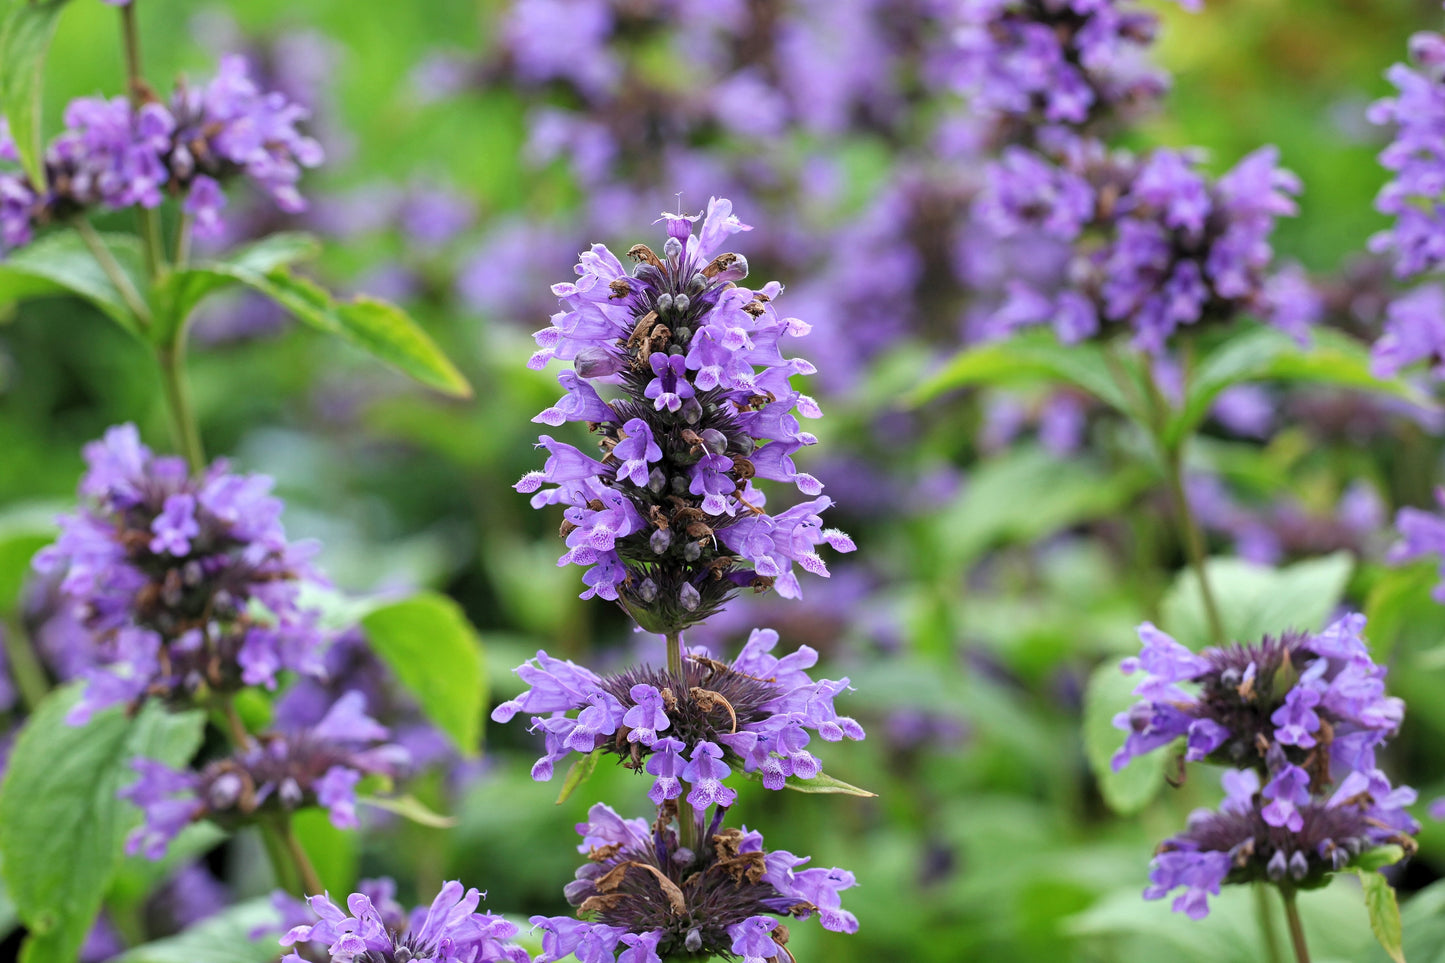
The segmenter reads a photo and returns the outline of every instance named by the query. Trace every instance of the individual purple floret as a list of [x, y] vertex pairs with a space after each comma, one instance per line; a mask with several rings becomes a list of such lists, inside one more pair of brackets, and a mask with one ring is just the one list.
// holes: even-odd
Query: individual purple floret
[[[609, 249], [596, 244], [575, 267], [580, 280], [553, 286], [564, 307], [535, 338], [540, 348], [528, 364], [537, 369], [556, 359], [574, 363], [558, 377], [567, 395], [533, 420], [552, 426], [583, 421], [599, 435], [600, 460], [545, 434], [539, 441], [549, 454], [542, 470], [528, 473], [515, 487], [533, 495], [532, 506], [565, 505], [563, 532], [568, 549], [558, 563], [587, 566], [583, 596], [617, 600], [644, 628], [668, 635], [703, 619], [744, 586], [796, 598], [800, 590], [792, 565], [826, 577], [828, 569], [815, 549], [825, 542], [837, 551], [854, 550], [848, 535], [822, 527], [820, 513], [831, 504], [817, 479], [798, 470], [791, 456], [817, 439], [800, 428], [797, 416], [820, 417], [816, 403], [791, 385], [791, 376], [814, 371], [808, 362], [783, 357], [781, 339], [808, 333], [804, 322], [779, 316], [773, 304], [782, 288], [773, 282], [756, 291], [736, 286], [748, 273], [742, 256], [719, 251], [730, 235], [750, 229], [733, 216], [730, 201], [714, 198], [696, 236], [691, 216], [663, 214], [669, 232], [661, 257], [641, 243], [627, 253], [638, 264], [630, 275]], [[813, 499], [769, 516], [755, 478], [791, 483]], [[605, 400], [595, 386], [614, 386], [613, 399]]]
[[1263, 881], [1291, 890], [1313, 888], [1367, 850], [1389, 844], [1399, 845], [1407, 856], [1416, 849], [1411, 835], [1420, 827], [1404, 808], [1416, 800], [1412, 788], [1393, 788], [1380, 770], [1351, 771], [1329, 795], [1305, 792], [1288, 826], [1272, 815], [1269, 784], [1261, 790], [1259, 774], [1253, 770], [1229, 771], [1223, 777], [1226, 796], [1218, 811], [1200, 809], [1191, 814], [1187, 831], [1163, 841], [1153, 862], [1144, 898], [1160, 900], [1181, 887], [1185, 891], [1174, 899], [1173, 909], [1197, 920], [1209, 914], [1208, 897], [1219, 894], [1221, 885]]
[[1296, 213], [1293, 197], [1301, 189], [1298, 177], [1277, 166], [1277, 152], [1272, 146], [1257, 150], [1215, 181], [1205, 177], [1194, 153], [1160, 149], [1143, 156], [1107, 151], [1096, 141], [1079, 141], [1061, 151], [1056, 162], [1017, 147], [989, 168], [986, 187], [977, 202], [978, 221], [1002, 238], [1043, 233], [1057, 241], [1072, 242], [1073, 250], [1059, 286], [1049, 287], [1014, 281], [991, 323], [995, 336], [1023, 326], [1050, 323], [1065, 343], [1096, 335], [1110, 322], [1130, 330], [1135, 346], [1159, 355], [1177, 328], [1252, 312], [1303, 342], [1319, 310], [1318, 299], [1297, 271], [1273, 272], [1270, 238], [1277, 217]]
[[[1405, 708], [1400, 699], [1385, 695], [1385, 669], [1373, 663], [1362, 635], [1365, 617], [1355, 614], [1343, 616], [1318, 634], [1287, 632], [1278, 637], [1266, 636], [1258, 643], [1208, 648], [1197, 655], [1147, 622], [1138, 629], [1144, 648], [1139, 657], [1124, 661], [1124, 672], [1144, 674], [1133, 692], [1144, 700], [1114, 718], [1114, 725], [1129, 735], [1113, 759], [1114, 770], [1122, 769], [1133, 758], [1185, 738], [1184, 759], [1259, 769], [1277, 781], [1284, 766], [1310, 774], [1316, 788], [1343, 778], [1350, 771], [1375, 769], [1375, 750], [1398, 731]], [[1268, 762], [1276, 750], [1280, 755], [1280, 765]]]
[[[1433, 589], [1432, 594], [1436, 601], [1445, 604], [1445, 518], [1440, 514], [1406, 506], [1397, 513], [1396, 525], [1402, 541], [1391, 550], [1387, 560], [1396, 564], [1431, 556], [1439, 556], [1441, 582]], [[1436, 490], [1436, 501], [1445, 509], [1445, 487]]]
[[[394, 901], [394, 886], [386, 879], [382, 887], [365, 888], [347, 898], [344, 908], [332, 901], [329, 895], [311, 895], [308, 904], [320, 922], [295, 926], [279, 940], [284, 948], [308, 943], [322, 947], [331, 963], [496, 963], [528, 963], [529, 957], [523, 949], [510, 943], [518, 928], [499, 915], [475, 912], [483, 896], [476, 888], [465, 889], [458, 880], [445, 883], [429, 907], [417, 907], [408, 917]], [[294, 951], [285, 956], [281, 963], [309, 963], [307, 958]]]
[[848, 679], [814, 681], [806, 671], [816, 663], [817, 653], [806, 645], [781, 658], [772, 654], [779, 635], [771, 629], [754, 630], [737, 658], [728, 665], [710, 658], [705, 648], [695, 648], [684, 657], [685, 681], [645, 664], [603, 678], [572, 662], [555, 659], [543, 652], [515, 670], [532, 688], [496, 708], [491, 717], [503, 723], [521, 712], [532, 713], [533, 728], [544, 733], [547, 753], [532, 768], [534, 779], [550, 780], [556, 762], [571, 752], [586, 754], [599, 748], [618, 755], [626, 767], [655, 776], [649, 795], [656, 805], [686, 794], [689, 804], [700, 808], [718, 802], [728, 806], [735, 794], [721, 783], [736, 766], [760, 779], [768, 789], [781, 790], [788, 778], [811, 779], [821, 772], [821, 764], [807, 748], [813, 732], [828, 742], [865, 737], [857, 721], [837, 714], [832, 700], [848, 687]]
[[857, 918], [841, 908], [840, 892], [856, 884], [852, 873], [842, 869], [801, 868], [808, 860], [783, 851], [764, 851], [762, 835], [744, 828], [721, 829], [726, 807], [716, 809], [698, 853], [680, 846], [670, 806], [663, 807], [652, 827], [641, 819], [625, 819], [600, 802], [576, 828], [585, 839], [579, 850], [589, 857], [563, 892], [582, 918], [533, 916], [529, 922], [543, 930], [543, 952], [536, 963], [551, 963], [573, 954], [586, 963], [660, 963], [665, 959], [722, 957], [761, 960], [787, 958], [788, 928], [776, 918], [789, 916], [806, 919], [816, 913], [825, 929], [854, 934]]
[[[62, 221], [93, 208], [158, 207], [167, 195], [179, 199], [200, 236], [214, 236], [222, 230], [221, 212], [227, 202], [220, 183], [242, 175], [262, 189], [285, 212], [301, 211], [306, 205], [296, 188], [302, 169], [319, 165], [324, 155], [318, 143], [298, 129], [308, 112], [279, 93], [263, 93], [252, 80], [244, 57], [223, 58], [217, 77], [201, 88], [180, 84], [168, 103], [152, 100], [136, 105], [126, 98], [80, 98], [67, 105], [64, 130], [45, 152], [45, 185], [35, 185], [20, 171], [0, 169], [0, 253], [28, 242], [35, 227]], [[8, 133], [0, 128], [0, 161], [17, 161]]]
[[343, 830], [357, 828], [355, 785], [368, 773], [394, 778], [403, 774], [412, 761], [403, 748], [386, 742], [390, 731], [365, 714], [365, 699], [357, 692], [341, 697], [319, 723], [307, 729], [268, 733], [229, 756], [206, 764], [200, 771], [176, 770], [160, 762], [144, 758], [133, 761], [141, 778], [118, 793], [143, 809], [144, 821], [127, 839], [127, 853], [143, 852], [149, 859], [160, 859], [176, 835], [190, 823], [205, 819], [231, 830], [267, 815], [286, 814], [301, 808], [319, 806], [327, 809], [332, 823]]
[[308, 563], [315, 546], [287, 541], [280, 520], [282, 501], [269, 495], [270, 478], [231, 474], [225, 461], [216, 461], [200, 478], [193, 478], [181, 458], [154, 455], [141, 441], [133, 424], [110, 428], [102, 440], [85, 446], [88, 469], [78, 488], [85, 505], [76, 514], [61, 516], [59, 540], [35, 556], [36, 571], [59, 579], [60, 602], [89, 634], [96, 653], [84, 695], [68, 718], [81, 725], [99, 708], [156, 697], [183, 705], [207, 691], [231, 692], [250, 685], [276, 686], [280, 672], [320, 673], [323, 636], [315, 612], [298, 604], [301, 584], [317, 578]]
[[1392, 378], [1404, 368], [1422, 361], [1428, 362], [1435, 375], [1445, 374], [1445, 288], [1437, 284], [1424, 284], [1398, 297], [1387, 305], [1383, 332], [1373, 346], [1371, 356], [1371, 373], [1379, 378]]

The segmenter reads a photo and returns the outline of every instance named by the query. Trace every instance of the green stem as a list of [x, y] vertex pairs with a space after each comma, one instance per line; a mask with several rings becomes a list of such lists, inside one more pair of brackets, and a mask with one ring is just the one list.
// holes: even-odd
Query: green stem
[[49, 679], [25, 633], [18, 621], [8, 621], [0, 630], [0, 634], [8, 660], [11, 673], [19, 693], [20, 699], [27, 711], [33, 711], [50, 689]]
[[289, 855], [299, 874], [306, 896], [324, 894], [325, 888], [307, 854], [294, 832], [289, 816], [284, 816], [279, 824], [279, 835]]
[[[120, 8], [128, 95], [134, 107], [139, 108], [147, 99], [147, 89], [143, 75], [139, 34], [135, 10], [137, 0], [132, 0]], [[143, 207], [138, 207], [138, 215], [148, 275], [153, 281], [159, 277], [164, 261], [164, 248], [159, 220], [156, 211]]]
[[[678, 798], [679, 841], [681, 846], [697, 854], [698, 836], [697, 818], [692, 807], [684, 796]], [[686, 677], [684, 672], [680, 631], [666, 634], [666, 648], [668, 668], [680, 687], [685, 691], [686, 685]]]
[[1281, 894], [1284, 902], [1294, 953], [1297, 963], [1310, 963], [1310, 957], [1301, 920], [1296, 906], [1296, 893], [1292, 890], [1282, 890]]
[[1256, 915], [1268, 963], [1282, 963], [1283, 959], [1279, 943], [1279, 936], [1269, 897], [1270, 886], [1262, 882], [1258, 882], [1253, 885], [1256, 899]]
[[189, 260], [190, 253], [193, 223], [193, 215], [182, 213], [176, 233], [173, 264], [177, 270], [184, 269]]
[[198, 473], [205, 468], [205, 457], [193, 408], [184, 374], [184, 326], [172, 345], [160, 347], [157, 351], [157, 359], [162, 375], [162, 383], [170, 416], [173, 436], [177, 448], [184, 456], [193, 472]]
[[1164, 466], [1171, 497], [1174, 502], [1186, 550], [1197, 579], [1213, 642], [1223, 645], [1228, 641], [1207, 571], [1204, 539], [1190, 508], [1183, 477], [1183, 453], [1185, 439], [1171, 440], [1167, 437], [1168, 406], [1151, 370], [1145, 379], [1148, 392], [1151, 415], [1150, 429]]
[[121, 267], [90, 223], [83, 218], [74, 220], [74, 227], [96, 261], [142, 326], [149, 326], [153, 320], [151, 311], [129, 277]]

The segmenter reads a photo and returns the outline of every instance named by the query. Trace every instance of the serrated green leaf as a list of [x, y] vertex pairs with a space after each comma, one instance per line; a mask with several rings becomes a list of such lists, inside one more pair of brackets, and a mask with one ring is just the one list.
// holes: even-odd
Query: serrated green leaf
[[[127, 331], [139, 337], [139, 323], [121, 295], [78, 234], [70, 229], [53, 233], [9, 254], [5, 260], [0, 260], [0, 303], [19, 301], [30, 297], [72, 294], [89, 302]], [[129, 277], [137, 291], [145, 290], [143, 263], [139, 245], [135, 238], [126, 235], [102, 234], [100, 239], [120, 268]]]
[[1140, 811], [1154, 798], [1162, 787], [1169, 753], [1161, 751], [1134, 758], [1122, 769], [1116, 772], [1112, 767], [1112, 757], [1124, 743], [1125, 733], [1113, 726], [1113, 717], [1131, 707], [1139, 698], [1131, 693], [1138, 680], [1123, 673], [1117, 659], [1097, 667], [1089, 678], [1084, 697], [1083, 733], [1085, 753], [1104, 800], [1113, 811], [1122, 815], [1131, 815]]
[[199, 712], [173, 714], [152, 703], [131, 719], [118, 708], [98, 715], [86, 726], [68, 726], [64, 716], [80, 697], [80, 684], [52, 692], [30, 719], [17, 739], [0, 792], [0, 856], [6, 883], [30, 932], [21, 956], [28, 963], [68, 963], [74, 959], [94, 919], [121, 858], [122, 839], [141, 814], [133, 804], [116, 796], [117, 789], [133, 780], [132, 759], [143, 756], [178, 766], [186, 763], [200, 744], [204, 720]]
[[481, 740], [486, 684], [481, 640], [454, 600], [441, 595], [424, 591], [406, 600], [374, 609], [360, 620], [371, 646], [418, 701], [427, 717], [450, 737], [461, 752], [468, 755], [476, 754]]
[[[1205, 570], [1229, 641], [1254, 642], [1266, 633], [1275, 634], [1288, 629], [1317, 631], [1340, 603], [1355, 560], [1345, 551], [1276, 569], [1235, 558], [1208, 559]], [[1195, 572], [1190, 568], [1181, 572], [1161, 602], [1161, 626], [1183, 644], [1197, 650], [1214, 643]]]
[[456, 818], [435, 812], [414, 796], [409, 794], [401, 796], [391, 797], [363, 796], [357, 799], [358, 804], [369, 806], [399, 815], [406, 819], [419, 825], [435, 828], [450, 828], [455, 826], [457, 822]]
[[[272, 963], [282, 952], [278, 942], [281, 932], [281, 921], [269, 898], [264, 897], [237, 904], [203, 920], [174, 936], [137, 946], [114, 958], [110, 963]], [[251, 934], [261, 930], [253, 940]]]
[[1343, 872], [1353, 874], [1360, 879], [1371, 929], [1380, 945], [1395, 963], [1406, 963], [1403, 946], [1403, 930], [1400, 911], [1394, 889], [1379, 872], [1358, 867], [1347, 867]]
[[1088, 343], [1072, 345], [1061, 345], [1051, 332], [1033, 331], [1018, 334], [1003, 341], [992, 342], [965, 349], [915, 389], [906, 399], [913, 405], [920, 405], [952, 390], [975, 385], [1009, 385], [1042, 381], [1071, 384], [1087, 392], [1111, 407], [1131, 417], [1137, 417], [1140, 397], [1132, 396], [1124, 385], [1140, 385], [1136, 372], [1129, 372], [1126, 362], [1110, 358], [1105, 347]]
[[[784, 788], [806, 794], [841, 794], [869, 798], [876, 798], [877, 794], [835, 778], [821, 771], [817, 776], [807, 779], [791, 776], [785, 777]], [[762, 782], [763, 777], [761, 771], [734, 770], [741, 773], [743, 777], [756, 782]]]
[[34, 185], [45, 186], [41, 119], [43, 65], [57, 25], [59, 15], [68, 0], [51, 0], [41, 3], [11, 1], [0, 22], [0, 112], [7, 120], [23, 170]]
[[1421, 406], [1435, 407], [1430, 398], [1400, 378], [1380, 380], [1371, 375], [1369, 347], [1341, 333], [1322, 329], [1313, 332], [1309, 346], [1301, 346], [1286, 334], [1274, 328], [1260, 328], [1231, 338], [1202, 360], [1190, 375], [1185, 402], [1172, 418], [1165, 433], [1168, 442], [1177, 443], [1197, 428], [1220, 393], [1237, 384], [1264, 381], [1298, 381], [1371, 391], [1396, 397]]
[[564, 803], [573, 793], [576, 789], [590, 778], [595, 771], [603, 751], [600, 747], [586, 754], [572, 764], [568, 771], [556, 801], [558, 805]]

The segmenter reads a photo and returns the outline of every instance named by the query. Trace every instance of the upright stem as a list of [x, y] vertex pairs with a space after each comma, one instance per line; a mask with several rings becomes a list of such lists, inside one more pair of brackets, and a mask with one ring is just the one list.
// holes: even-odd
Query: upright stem
[[1285, 907], [1293, 948], [1297, 963], [1311, 963], [1303, 928], [1296, 904], [1296, 895], [1294, 891], [1281, 889], [1281, 893]]
[[1263, 882], [1257, 882], [1251, 885], [1255, 892], [1256, 902], [1256, 915], [1267, 958], [1270, 963], [1282, 963], [1283, 958], [1280, 947], [1278, 933], [1269, 895], [1270, 885]]
[[175, 235], [175, 247], [172, 261], [177, 270], [184, 269], [189, 260], [194, 217], [191, 214], [182, 213]]
[[1206, 569], [1206, 552], [1203, 537], [1190, 508], [1183, 477], [1183, 439], [1172, 440], [1167, 437], [1168, 406], [1151, 370], [1145, 377], [1151, 416], [1150, 429], [1164, 465], [1172, 499], [1175, 505], [1187, 553], [1199, 584], [1200, 591], [1213, 642], [1222, 645], [1228, 641]]
[[170, 417], [174, 442], [187, 461], [192, 471], [198, 473], [205, 468], [205, 456], [184, 373], [184, 329], [178, 332], [173, 344], [159, 348], [157, 352], [157, 359], [162, 375], [162, 382]]
[[[697, 854], [698, 834], [697, 819], [693, 809], [684, 796], [678, 798], [679, 839], [681, 845]], [[686, 686], [686, 677], [684, 672], [680, 631], [666, 634], [666, 647], [668, 668], [671, 675], [676, 679], [679, 686]]]
[[[134, 108], [140, 108], [146, 100], [147, 88], [144, 80], [141, 57], [139, 34], [135, 11], [137, 0], [132, 0], [120, 8], [128, 95]], [[139, 206], [138, 215], [148, 275], [154, 281], [159, 275], [165, 259], [159, 219], [155, 210]]]
[[27, 711], [33, 711], [49, 690], [50, 683], [47, 675], [37, 656], [34, 649], [17, 620], [0, 625], [0, 637], [21, 702]]
[[325, 888], [307, 854], [294, 832], [289, 816], [284, 816], [280, 822], [279, 835], [299, 874], [306, 896], [319, 895], [325, 893]]

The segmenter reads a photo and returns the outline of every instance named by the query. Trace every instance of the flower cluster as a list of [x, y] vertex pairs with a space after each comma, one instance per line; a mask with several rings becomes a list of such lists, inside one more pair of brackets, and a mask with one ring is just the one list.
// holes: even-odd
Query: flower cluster
[[[408, 915], [394, 899], [394, 885], [388, 880], [367, 881], [347, 899], [345, 910], [326, 895], [311, 895], [308, 905], [320, 921], [295, 926], [280, 939], [283, 947], [312, 944], [325, 948], [326, 957], [335, 963], [363, 960], [372, 963], [528, 963], [526, 951], [508, 942], [517, 932], [517, 927], [498, 915], [475, 912], [484, 894], [473, 888], [465, 890], [458, 880], [445, 883], [429, 907], [418, 907]], [[294, 950], [283, 958], [282, 963], [308, 963], [307, 959]]]
[[[950, 60], [950, 80], [969, 97], [974, 110], [1010, 124], [1004, 139], [1050, 137], [1096, 125], [1101, 120], [1121, 113], [1126, 117], [1156, 102], [1168, 87], [1167, 75], [1149, 65], [1143, 55], [1158, 30], [1157, 16], [1126, 3], [1091, 0], [983, 0], [957, 6], [959, 21], [954, 35], [957, 46]], [[1199, 7], [1198, 0], [1182, 0], [1181, 5], [1193, 11]]]
[[808, 860], [780, 850], [764, 851], [762, 835], [744, 828], [721, 828], [726, 807], [718, 807], [697, 853], [681, 846], [666, 809], [651, 827], [642, 819], [624, 819], [604, 804], [596, 804], [576, 830], [585, 838], [578, 850], [589, 857], [565, 892], [569, 901], [585, 919], [535, 916], [530, 921], [543, 929], [543, 952], [536, 963], [551, 963], [573, 954], [586, 963], [653, 963], [680, 957], [762, 960], [787, 958], [788, 928], [775, 917], [792, 916], [804, 920], [816, 913], [823, 927], [837, 932], [856, 933], [857, 918], [841, 908], [840, 892], [856, 884], [852, 874], [842, 869], [800, 868]]
[[359, 693], [351, 693], [340, 698], [321, 721], [308, 729], [265, 734], [230, 756], [210, 762], [198, 771], [176, 770], [156, 760], [138, 759], [133, 763], [141, 778], [119, 792], [143, 810], [144, 822], [127, 838], [128, 853], [144, 852], [149, 859], [161, 859], [174, 836], [191, 823], [204, 818], [229, 829], [248, 824], [272, 814], [287, 814], [297, 809], [318, 806], [327, 808], [332, 823], [343, 830], [357, 828], [355, 788], [364, 776], [374, 774], [390, 778], [399, 777], [411, 762], [404, 748], [385, 742], [390, 731], [365, 714], [365, 701]]
[[[580, 420], [600, 435], [601, 460], [543, 434], [539, 445], [550, 453], [543, 470], [529, 473], [515, 486], [538, 507], [562, 503], [567, 551], [558, 563], [588, 566], [584, 596], [616, 600], [646, 629], [669, 634], [703, 619], [744, 586], [796, 598], [800, 590], [792, 563], [823, 576], [828, 570], [815, 548], [823, 542], [845, 553], [855, 547], [843, 532], [823, 529], [819, 514], [831, 504], [817, 479], [796, 469], [792, 455], [817, 439], [801, 429], [797, 416], [820, 417], [816, 403], [791, 385], [792, 375], [812, 373], [811, 363], [782, 356], [781, 339], [808, 333], [806, 323], [779, 315], [774, 303], [783, 288], [774, 281], [755, 291], [736, 284], [748, 275], [746, 258], [719, 249], [730, 235], [750, 229], [738, 221], [728, 200], [713, 198], [699, 234], [692, 235], [694, 216], [664, 215], [669, 233], [661, 257], [640, 243], [627, 252], [637, 265], [630, 274], [605, 246], [595, 245], [575, 268], [580, 280], [553, 286], [564, 307], [535, 338], [540, 348], [528, 364], [539, 369], [555, 358], [574, 363], [558, 377], [567, 395], [533, 420], [552, 426]], [[812, 499], [770, 516], [755, 478], [792, 483]], [[622, 396], [608, 403], [593, 383], [617, 386]]]
[[134, 425], [116, 426], [84, 450], [89, 468], [78, 489], [88, 504], [78, 513], [61, 517], [59, 540], [36, 556], [36, 570], [60, 578], [61, 602], [90, 634], [96, 653], [84, 697], [71, 713], [71, 721], [82, 724], [95, 710], [156, 696], [183, 705], [205, 691], [230, 692], [249, 685], [275, 686], [280, 672], [318, 673], [324, 638], [315, 612], [298, 604], [301, 584], [316, 578], [307, 561], [315, 546], [288, 542], [280, 520], [282, 501], [269, 495], [270, 478], [229, 473], [227, 463], [217, 460], [200, 478], [192, 478], [182, 458], [155, 456], [140, 440]]
[[827, 741], [863, 738], [863, 730], [854, 719], [837, 715], [832, 699], [848, 686], [848, 679], [813, 681], [805, 671], [817, 661], [817, 653], [806, 645], [781, 659], [771, 654], [779, 634], [768, 629], [755, 630], [732, 664], [715, 661], [700, 647], [684, 656], [684, 680], [644, 664], [603, 678], [576, 664], [552, 658], [543, 652], [516, 670], [533, 688], [494, 710], [493, 719], [506, 723], [518, 712], [551, 713], [532, 717], [533, 726], [545, 733], [546, 753], [533, 767], [533, 778], [550, 779], [555, 763], [570, 752], [589, 753], [600, 748], [622, 757], [622, 764], [655, 777], [649, 796], [657, 805], [683, 795], [683, 783], [688, 783], [687, 802], [698, 809], [716, 803], [730, 806], [737, 793], [722, 783], [736, 765], [758, 776], [768, 789], [781, 790], [787, 777], [814, 778], [821, 770], [819, 762], [807, 749], [813, 731]]
[[1376, 752], [1398, 730], [1405, 710], [1401, 700], [1385, 695], [1385, 669], [1373, 663], [1362, 635], [1364, 616], [1344, 615], [1318, 634], [1288, 633], [1252, 644], [1210, 648], [1196, 654], [1146, 622], [1140, 629], [1142, 655], [1124, 662], [1124, 672], [1144, 674], [1134, 691], [1143, 700], [1113, 720], [1128, 736], [1112, 763], [1119, 770], [1134, 757], [1185, 739], [1184, 760], [1215, 762], [1238, 769], [1226, 775], [1227, 798], [1219, 812], [1196, 811], [1186, 832], [1162, 844], [1145, 897], [1161, 898], [1180, 885], [1187, 889], [1173, 907], [1198, 919], [1207, 913], [1206, 894], [1217, 893], [1221, 883], [1266, 879], [1293, 889], [1314, 885], [1367, 848], [1391, 841], [1413, 850], [1411, 835], [1418, 828], [1403, 808], [1416, 800], [1413, 789], [1393, 787], [1377, 765]]
[[1317, 299], [1298, 273], [1288, 270], [1271, 273], [1272, 250], [1269, 241], [1276, 217], [1293, 214], [1300, 183], [1292, 173], [1278, 167], [1275, 148], [1258, 149], [1213, 182], [1199, 170], [1199, 158], [1191, 152], [1160, 149], [1143, 156], [1107, 151], [1098, 142], [1082, 141], [1068, 146], [1056, 161], [1023, 147], [1011, 148], [991, 167], [976, 211], [983, 224], [1000, 237], [1043, 234], [1071, 247], [1056, 289], [1016, 281], [990, 322], [996, 333], [1051, 321], [1061, 341], [1075, 342], [1097, 334], [1106, 322], [1125, 326], [1137, 347], [1159, 355], [1173, 332], [1180, 327], [1251, 311], [1302, 340], [1318, 310]]
[[[202, 88], [179, 85], [168, 104], [154, 99], [136, 105], [126, 98], [78, 98], [64, 111], [65, 130], [49, 146], [44, 156], [45, 184], [33, 184], [22, 171], [0, 170], [0, 252], [29, 242], [34, 227], [65, 220], [93, 208], [158, 207], [167, 195], [178, 198], [200, 236], [214, 235], [222, 229], [221, 212], [226, 203], [220, 182], [241, 175], [262, 189], [283, 211], [300, 211], [306, 204], [296, 188], [302, 168], [318, 166], [324, 154], [317, 143], [298, 129], [307, 112], [278, 93], [264, 93], [253, 83], [244, 57], [223, 58], [218, 75]], [[0, 127], [0, 160], [16, 161], [14, 144]]]

